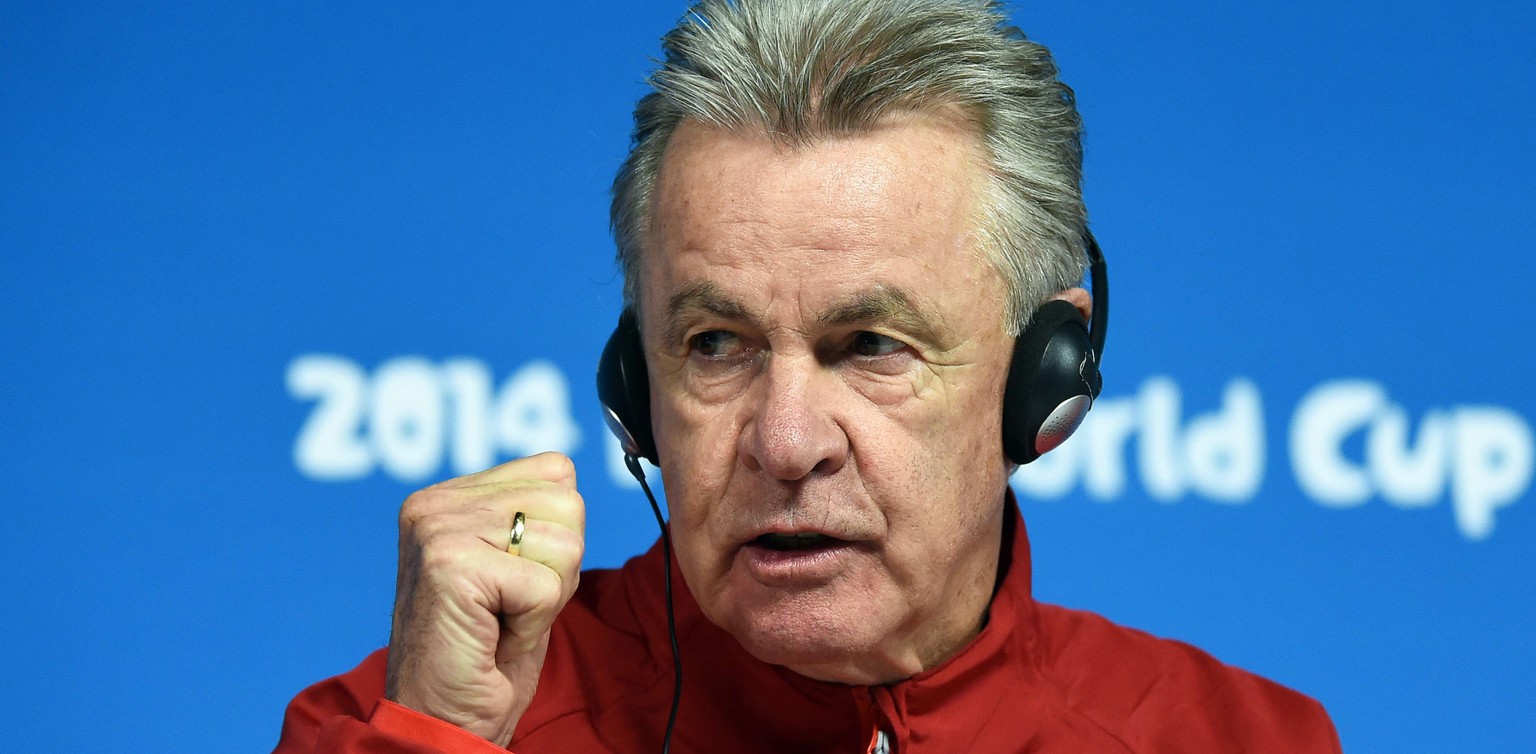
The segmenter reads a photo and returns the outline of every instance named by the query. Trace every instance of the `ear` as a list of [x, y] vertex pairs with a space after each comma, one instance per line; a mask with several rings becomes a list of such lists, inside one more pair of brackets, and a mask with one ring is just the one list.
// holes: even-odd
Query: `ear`
[[1078, 311], [1086, 322], [1091, 322], [1092, 314], [1092, 299], [1088, 291], [1079, 287], [1075, 287], [1063, 290], [1051, 296], [1048, 300], [1061, 300], [1072, 304]]

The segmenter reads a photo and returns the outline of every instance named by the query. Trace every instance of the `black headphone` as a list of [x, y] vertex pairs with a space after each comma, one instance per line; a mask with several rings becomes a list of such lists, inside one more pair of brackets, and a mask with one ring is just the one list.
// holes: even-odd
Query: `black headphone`
[[[1108, 284], [1104, 258], [1092, 233], [1085, 233], [1085, 244], [1090, 261], [1092, 302], [1092, 329], [1073, 305], [1061, 300], [1048, 301], [1035, 311], [1016, 339], [1003, 401], [1002, 438], [1005, 455], [1016, 464], [1026, 464], [1061, 444], [1078, 428], [1101, 389], [1100, 365], [1107, 326]], [[597, 388], [608, 426], [618, 438], [625, 454], [660, 465], [651, 424], [649, 383], [638, 325], [633, 311], [626, 307], [604, 349], [597, 370]]]

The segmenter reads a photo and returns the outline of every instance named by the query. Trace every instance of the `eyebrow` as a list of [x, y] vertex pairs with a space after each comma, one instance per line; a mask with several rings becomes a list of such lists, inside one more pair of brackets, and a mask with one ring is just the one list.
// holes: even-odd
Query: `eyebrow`
[[875, 322], [886, 322], [928, 344], [941, 348], [947, 348], [949, 339], [937, 324], [937, 320], [916, 303], [908, 292], [902, 287], [881, 285], [858, 293], [834, 304], [818, 316], [818, 323], [825, 326], [842, 326]]
[[[825, 326], [845, 326], [866, 323], [884, 322], [922, 341], [940, 348], [947, 348], [950, 340], [947, 331], [936, 324], [937, 320], [914, 301], [912, 297], [903, 287], [880, 285], [835, 302], [815, 318], [818, 325]], [[711, 282], [698, 282], [689, 285], [668, 299], [667, 343], [676, 343], [682, 338], [686, 314], [697, 311], [728, 320], [745, 322], [761, 331], [767, 329], [767, 323]]]
[[698, 282], [689, 285], [668, 299], [667, 310], [666, 343], [678, 343], [681, 339], [685, 328], [684, 315], [696, 311], [705, 313], [727, 320], [748, 322], [758, 329], [765, 329], [764, 323], [737, 300], [727, 295], [715, 284], [708, 282]]

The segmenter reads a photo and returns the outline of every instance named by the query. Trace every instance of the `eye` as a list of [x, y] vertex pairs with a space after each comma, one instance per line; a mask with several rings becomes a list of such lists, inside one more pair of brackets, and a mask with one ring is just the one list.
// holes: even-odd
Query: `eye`
[[738, 338], [732, 333], [722, 330], [710, 330], [693, 335], [689, 341], [691, 348], [700, 355], [708, 357], [728, 356], [740, 350], [740, 343]]
[[852, 351], [861, 356], [872, 357], [883, 356], [900, 350], [906, 347], [905, 343], [889, 336], [867, 331], [862, 331], [855, 334], [850, 347]]

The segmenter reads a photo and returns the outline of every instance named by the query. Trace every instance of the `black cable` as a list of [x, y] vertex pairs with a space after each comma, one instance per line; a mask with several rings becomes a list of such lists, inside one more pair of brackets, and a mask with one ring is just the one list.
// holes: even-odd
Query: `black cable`
[[644, 472], [637, 458], [633, 455], [626, 454], [624, 458], [626, 466], [640, 484], [648, 499], [660, 529], [664, 555], [664, 595], [667, 614], [669, 640], [674, 662], [674, 695], [663, 739], [662, 754], [668, 754], [672, 734], [679, 710], [682, 680], [682, 671], [677, 637], [673, 604], [671, 571], [672, 567], [672, 557], [670, 537], [655, 498], [646, 481]]

